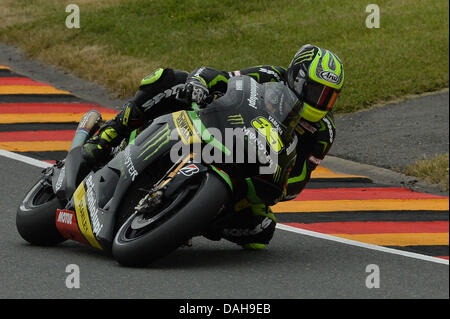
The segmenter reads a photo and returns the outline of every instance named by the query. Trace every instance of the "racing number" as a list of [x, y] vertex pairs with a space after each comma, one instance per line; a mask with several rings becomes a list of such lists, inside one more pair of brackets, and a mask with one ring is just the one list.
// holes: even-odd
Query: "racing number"
[[252, 126], [260, 133], [264, 136], [271, 147], [274, 151], [278, 153], [283, 147], [283, 144], [279, 135], [278, 134], [276, 129], [272, 126], [268, 120], [262, 117], [260, 117], [252, 121]]

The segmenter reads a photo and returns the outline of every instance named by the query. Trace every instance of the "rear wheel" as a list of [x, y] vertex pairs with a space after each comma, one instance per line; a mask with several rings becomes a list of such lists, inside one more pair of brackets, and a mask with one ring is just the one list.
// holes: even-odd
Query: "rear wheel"
[[[121, 264], [127, 266], [144, 266], [168, 254], [186, 242], [193, 236], [199, 233], [217, 214], [228, 200], [229, 192], [223, 181], [213, 174], [207, 173], [201, 181], [181, 188], [171, 199], [150, 213], [134, 213], [122, 224], [115, 237], [112, 249], [113, 257]], [[137, 203], [129, 207], [133, 210]]]
[[21, 237], [30, 243], [36, 245], [54, 245], [62, 242], [66, 240], [59, 232], [56, 227], [56, 210], [62, 206], [60, 202], [53, 192], [52, 186], [45, 178], [41, 178], [30, 190], [25, 197], [17, 210], [16, 219], [16, 226]]

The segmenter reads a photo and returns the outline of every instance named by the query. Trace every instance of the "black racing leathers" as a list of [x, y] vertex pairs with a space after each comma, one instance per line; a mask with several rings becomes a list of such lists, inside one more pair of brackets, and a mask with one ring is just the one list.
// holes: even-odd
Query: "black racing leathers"
[[[298, 140], [297, 147], [297, 157], [295, 165], [291, 172], [288, 182], [288, 188], [284, 200], [288, 200], [296, 197], [304, 188], [310, 179], [311, 173], [326, 155], [331, 147], [333, 143], [336, 133], [333, 116], [330, 111], [321, 121], [314, 123], [303, 120], [297, 125], [296, 130]], [[246, 75], [251, 77], [260, 83], [285, 81], [286, 71], [283, 67], [277, 66], [263, 65], [231, 72], [221, 71], [208, 67], [201, 67], [192, 71], [189, 75], [187, 81], [192, 78], [199, 77], [205, 82], [211, 93], [216, 91], [221, 92], [226, 92], [228, 79], [233, 76]]]
[[[285, 81], [286, 70], [278, 66], [264, 65], [231, 72], [221, 71], [208, 67], [201, 67], [188, 74], [184, 71], [169, 69], [159, 69], [142, 80], [138, 91], [135, 96], [124, 105], [120, 113], [100, 130], [96, 140], [88, 150], [95, 154], [98, 148], [102, 148], [118, 145], [123, 138], [128, 137], [131, 131], [147, 123], [158, 116], [184, 109], [187, 105], [175, 100], [176, 93], [173, 87], [187, 82], [200, 80], [205, 83], [211, 93], [218, 92], [225, 93], [227, 89], [227, 83], [230, 77], [244, 75], [250, 76], [260, 83]], [[253, 183], [251, 179], [247, 179], [243, 184], [241, 196], [235, 200], [233, 209], [239, 214], [220, 230], [214, 229], [204, 235], [208, 238], [213, 239], [224, 238], [250, 248], [255, 248], [254, 243], [267, 244], [272, 237], [275, 229], [276, 219], [262, 198], [258, 197], [260, 185]], [[286, 194], [281, 200], [288, 200], [296, 197], [304, 188], [310, 179], [312, 172], [328, 152], [334, 140], [336, 132], [332, 114], [328, 113], [322, 120], [316, 123], [301, 120], [296, 128], [296, 135], [298, 139], [296, 162], [289, 176]]]

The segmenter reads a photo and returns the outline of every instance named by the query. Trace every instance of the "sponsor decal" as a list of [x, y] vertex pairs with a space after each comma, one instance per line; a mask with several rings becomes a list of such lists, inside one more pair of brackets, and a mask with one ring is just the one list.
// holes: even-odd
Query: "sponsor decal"
[[252, 121], [252, 126], [256, 129], [257, 129], [259, 133], [263, 135], [270, 146], [276, 153], [279, 153], [283, 147], [284, 146], [282, 141], [277, 131], [268, 120], [263, 117], [258, 117], [258, 118]]
[[131, 107], [129, 103], [126, 107], [126, 109], [123, 117], [122, 124], [126, 126], [127, 126], [129, 118], [131, 111]]
[[278, 73], [274, 72], [276, 71], [269, 70], [265, 68], [260, 68], [259, 71], [270, 75], [277, 79], [277, 81], [281, 81], [280, 77], [279, 77]]
[[61, 170], [56, 183], [55, 188], [55, 189], [57, 193], [60, 188], [61, 188], [63, 180], [64, 180], [65, 174], [65, 166], [63, 166], [63, 168]]
[[314, 56], [314, 48], [310, 49], [312, 50], [302, 52], [296, 56], [293, 62], [293, 65], [297, 65], [298, 64], [309, 61], [312, 61]]
[[127, 147], [124, 152], [124, 157], [125, 159], [123, 164], [124, 164], [127, 169], [128, 173], [131, 178], [131, 179], [133, 182], [138, 175], [138, 172], [135, 167], [132, 161], [130, 154], [130, 149], [131, 148]]
[[223, 229], [223, 234], [226, 236], [231, 236], [235, 237], [248, 236], [255, 235], [261, 232], [269, 226], [272, 222], [271, 218], [265, 217], [263, 221], [252, 229], [240, 229], [234, 228], [226, 229], [228, 228]]
[[330, 71], [323, 71], [320, 73], [320, 77], [326, 81], [333, 83], [339, 83], [339, 77], [335, 74]]
[[179, 85], [175, 86], [164, 91], [156, 95], [151, 99], [146, 102], [141, 106], [145, 113], [145, 111], [150, 108], [154, 105], [158, 103], [163, 99], [168, 98], [172, 96], [176, 96], [178, 94], [178, 90], [184, 87], [184, 83]]
[[75, 192], [73, 196], [75, 205], [76, 217], [79, 229], [90, 245], [96, 248], [102, 249], [102, 248], [96, 239], [93, 233], [86, 203], [86, 190], [83, 183], [81, 183]]
[[319, 165], [320, 164], [322, 160], [317, 158], [312, 155], [310, 155], [308, 159], [311, 162], [317, 165]]
[[295, 148], [296, 148], [298, 141], [297, 135], [295, 133], [294, 138], [292, 142], [287, 148], [286, 153], [287, 151], [287, 155], [290, 155]]
[[172, 114], [174, 123], [181, 138], [184, 144], [188, 145], [194, 143], [200, 143], [201, 141], [200, 137], [197, 134], [194, 129], [191, 121], [186, 111], [181, 111]]
[[258, 99], [257, 94], [258, 96], [258, 88], [257, 83], [256, 81], [252, 79], [251, 81], [250, 92], [250, 96], [247, 100], [249, 104], [249, 106], [255, 109], [257, 109], [256, 102], [257, 104]]
[[83, 237], [77, 224], [75, 212], [67, 210], [58, 209], [56, 215], [56, 227], [60, 234], [65, 238], [73, 240], [89, 245], [88, 241]]
[[65, 211], [59, 211], [59, 213], [57, 217], [57, 221], [61, 223], [66, 223], [64, 224], [72, 225], [74, 215], [71, 214], [71, 212]]
[[230, 124], [235, 125], [242, 125], [244, 124], [244, 120], [241, 114], [238, 114], [234, 115], [229, 115], [227, 118], [227, 120]]
[[256, 149], [258, 153], [258, 157], [261, 162], [265, 164], [268, 163], [269, 170], [273, 174], [275, 168], [275, 164], [273, 159], [271, 155], [267, 152], [266, 147], [266, 142], [264, 139], [258, 138], [253, 128], [244, 128], [244, 132], [243, 130], [244, 135], [248, 137], [250, 143], [251, 143], [256, 146]]
[[300, 125], [305, 129], [312, 133], [314, 133], [318, 130], [316, 128], [303, 119], [302, 118], [299, 122]]
[[193, 76], [194, 77], [199, 77], [201, 73], [205, 70], [205, 67], [200, 67]]
[[273, 117], [270, 114], [268, 118], [269, 120], [276, 129], [279, 134], [281, 135], [283, 134], [283, 130], [280, 125], [278, 121]]
[[[144, 159], [144, 161], [151, 157], [153, 155], [164, 145], [170, 141], [170, 137], [171, 131], [168, 126], [168, 124], [165, 125], [165, 126], [156, 132], [152, 138], [147, 141], [144, 145], [145, 149], [139, 154], [138, 158], [139, 158], [145, 154], [149, 154]], [[153, 149], [151, 153], [149, 152]]]
[[329, 133], [330, 141], [330, 143], [333, 143], [334, 137], [333, 128], [331, 122], [325, 117], [324, 116], [323, 120], [327, 125]]
[[190, 165], [184, 167], [180, 169], [179, 173], [180, 173], [188, 177], [193, 175], [199, 172], [199, 168], [194, 164], [190, 164]]
[[103, 224], [101, 224], [98, 217], [100, 212], [97, 206], [97, 201], [95, 193], [93, 188], [94, 186], [93, 179], [93, 175], [90, 175], [86, 180], [87, 191], [86, 195], [87, 203], [88, 208], [92, 222], [92, 229], [94, 234], [98, 234], [101, 230], [103, 228]]

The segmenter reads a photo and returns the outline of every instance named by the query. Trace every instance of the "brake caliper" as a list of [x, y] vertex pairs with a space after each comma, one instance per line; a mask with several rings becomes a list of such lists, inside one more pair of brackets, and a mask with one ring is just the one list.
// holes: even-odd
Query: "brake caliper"
[[163, 201], [163, 191], [159, 190], [157, 191], [148, 193], [148, 194], [143, 197], [135, 208], [135, 211], [139, 213], [145, 213], [152, 212], [153, 210], [158, 208], [162, 205]]

